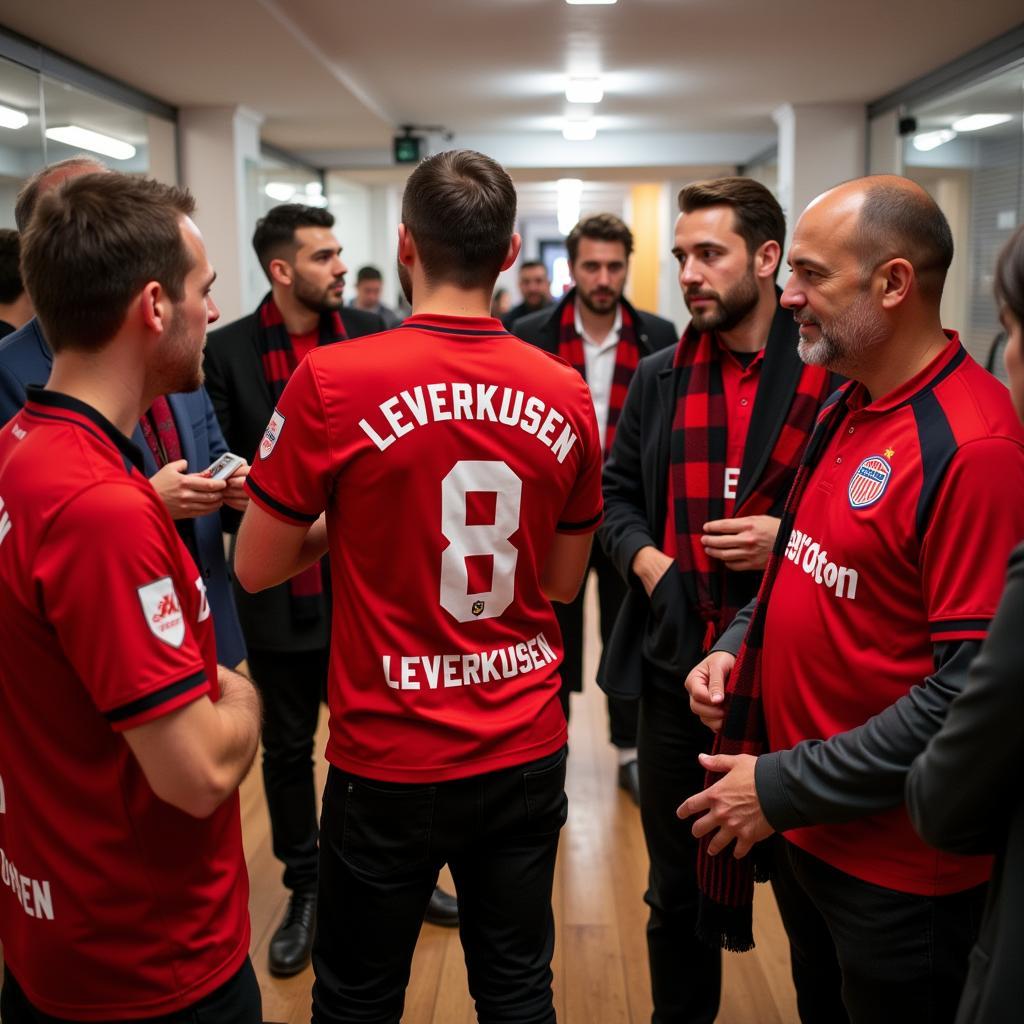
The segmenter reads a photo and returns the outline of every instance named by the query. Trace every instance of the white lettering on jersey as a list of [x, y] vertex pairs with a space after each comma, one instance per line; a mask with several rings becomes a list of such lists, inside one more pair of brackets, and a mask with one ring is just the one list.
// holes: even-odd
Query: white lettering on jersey
[[493, 385], [458, 383], [435, 383], [401, 391], [378, 406], [383, 421], [375, 425], [366, 419], [359, 420], [359, 426], [382, 453], [399, 438], [420, 426], [433, 422], [468, 420], [496, 423], [518, 428], [535, 437], [550, 449], [559, 463], [563, 463], [578, 439], [564, 415], [548, 406], [539, 398], [526, 396], [521, 390]]
[[724, 495], [725, 500], [735, 500], [736, 496], [740, 471], [739, 467], [726, 467], [725, 472]]
[[49, 882], [36, 880], [25, 876], [19, 872], [13, 863], [9, 861], [4, 850], [0, 847], [0, 879], [4, 887], [11, 890], [25, 914], [30, 917], [42, 919], [53, 920], [54, 916], [52, 896]]
[[559, 659], [542, 632], [528, 641], [492, 650], [463, 654], [448, 654], [429, 656], [401, 656], [383, 655], [382, 660], [383, 675], [388, 687], [397, 690], [444, 689], [509, 679], [555, 664]]
[[858, 571], [850, 568], [839, 566], [829, 560], [827, 550], [822, 549], [819, 543], [803, 532], [793, 529], [787, 544], [786, 557], [797, 565], [819, 585], [823, 585], [834, 592], [837, 597], [855, 600], [859, 577]]
[[17, 422], [12, 423], [12, 433], [16, 440], [23, 440], [27, 435], [28, 432], [18, 426]]
[[205, 583], [201, 577], [197, 577], [195, 581], [195, 585], [200, 595], [200, 605], [197, 617], [197, 622], [202, 622], [209, 618], [211, 613], [208, 597], [207, 590]]
[[6, 810], [5, 791], [2, 776], [0, 776], [0, 814], [5, 814]]
[[0, 496], [0, 546], [2, 544], [7, 535], [10, 531], [12, 525], [9, 513], [4, 510], [4, 500]]
[[264, 460], [270, 456], [280, 436], [285, 424], [285, 417], [275, 408], [266, 429], [259, 448], [259, 457]]
[[178, 648], [182, 645], [185, 635], [185, 625], [181, 605], [170, 577], [164, 577], [141, 587], [137, 588], [147, 626], [158, 639], [172, 647]]

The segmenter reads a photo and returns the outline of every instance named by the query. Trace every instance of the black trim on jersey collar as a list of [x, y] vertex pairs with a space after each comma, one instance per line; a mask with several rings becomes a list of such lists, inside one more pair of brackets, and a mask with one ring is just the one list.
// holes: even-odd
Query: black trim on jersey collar
[[403, 322], [393, 330], [424, 330], [442, 334], [473, 337], [516, 337], [505, 329], [486, 330], [482, 329], [452, 328], [433, 324]]
[[267, 505], [290, 518], [306, 523], [315, 523], [319, 516], [298, 512], [271, 496], [250, 477], [246, 481], [247, 486]]
[[107, 712], [103, 715], [110, 723], [117, 723], [134, 717], [161, 705], [189, 691], [207, 683], [206, 672], [200, 671], [184, 679], [175, 682], [136, 700]]
[[[75, 413], [89, 420], [116, 446], [123, 457], [140, 471], [144, 473], [144, 465], [142, 453], [132, 442], [96, 409], [76, 398], [56, 391], [46, 390], [36, 385], [28, 385], [26, 398], [34, 404]], [[72, 423], [76, 422], [62, 417], [50, 416], [49, 418], [62, 420]]]
[[960, 342], [958, 350], [943, 368], [917, 392], [892, 408], [901, 408], [918, 400], [923, 396], [928, 394], [940, 383], [959, 367], [967, 357], [967, 351]]

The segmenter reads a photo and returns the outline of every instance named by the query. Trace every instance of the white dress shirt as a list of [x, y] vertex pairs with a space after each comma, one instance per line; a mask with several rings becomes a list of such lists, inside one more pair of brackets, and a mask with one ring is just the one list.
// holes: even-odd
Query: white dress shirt
[[579, 299], [575, 300], [575, 329], [583, 341], [586, 377], [590, 390], [598, 424], [601, 449], [604, 450], [611, 390], [616, 362], [616, 353], [622, 326], [622, 316], [621, 305], [617, 303], [614, 323], [607, 336], [601, 341], [595, 340], [586, 332], [581, 315]]

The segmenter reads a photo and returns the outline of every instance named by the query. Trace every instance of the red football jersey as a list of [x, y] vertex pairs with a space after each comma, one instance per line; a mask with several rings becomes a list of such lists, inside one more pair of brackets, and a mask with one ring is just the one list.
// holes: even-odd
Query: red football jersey
[[121, 733], [201, 698], [217, 696], [215, 638], [203, 583], [164, 506], [141, 471], [141, 454], [96, 411], [68, 396], [31, 389], [26, 407], [0, 431], [0, 800], [0, 933], [5, 961], [33, 1004], [48, 1015], [90, 1021], [157, 1016], [177, 1011], [216, 989], [238, 970], [249, 950], [248, 895], [237, 795], [201, 821], [157, 799]]
[[[908, 693], [934, 671], [933, 644], [984, 637], [1000, 598], [1008, 555], [1024, 534], [1024, 434], [1005, 387], [968, 357], [956, 337], [930, 366], [897, 390], [867, 405], [862, 387], [851, 394], [850, 411], [827, 446], [801, 500], [767, 612], [762, 658], [765, 715], [771, 750], [786, 749], [805, 739], [827, 738], [860, 725]], [[902, 806], [844, 824], [815, 826], [786, 832], [786, 839], [848, 874], [894, 890], [928, 895], [960, 891], [988, 879], [990, 859], [948, 855], [929, 847], [917, 836]]]
[[345, 771], [386, 781], [432, 782], [496, 770], [552, 753], [566, 741], [566, 725], [558, 700], [561, 641], [554, 612], [538, 581], [556, 532], [593, 532], [601, 518], [601, 452], [590, 394], [582, 377], [561, 360], [514, 338], [494, 320], [416, 314], [393, 331], [317, 349], [297, 368], [276, 409], [247, 483], [254, 501], [287, 523], [311, 523], [327, 509], [333, 603], [328, 760]]

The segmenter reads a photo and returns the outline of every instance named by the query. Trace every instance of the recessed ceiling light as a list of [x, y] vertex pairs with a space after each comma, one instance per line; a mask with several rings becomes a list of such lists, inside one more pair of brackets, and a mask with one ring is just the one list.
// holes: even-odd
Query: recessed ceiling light
[[25, 113], [0, 104], [0, 127], [15, 130], [25, 127], [29, 119]]
[[562, 131], [563, 136], [566, 140], [573, 141], [588, 141], [594, 139], [596, 135], [596, 126], [593, 120], [569, 120], [565, 122]]
[[267, 182], [264, 189], [266, 196], [279, 202], [289, 202], [295, 195], [297, 190], [294, 184], [283, 182]]
[[952, 140], [957, 136], [957, 132], [951, 129], [941, 129], [937, 130], [921, 133], [914, 136], [913, 141], [914, 148], [922, 152], [926, 152], [934, 149]]
[[957, 132], [966, 132], [977, 131], [1007, 123], [1013, 119], [1011, 114], [976, 114], [965, 117], [953, 122], [952, 128]]
[[135, 156], [136, 148], [129, 143], [76, 125], [65, 125], [47, 129], [45, 133], [46, 137], [73, 147], [87, 150], [119, 160], [128, 160]]
[[567, 84], [565, 92], [567, 101], [572, 103], [593, 104], [601, 102], [603, 95], [603, 88], [600, 78], [570, 78]]

